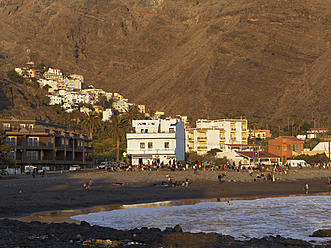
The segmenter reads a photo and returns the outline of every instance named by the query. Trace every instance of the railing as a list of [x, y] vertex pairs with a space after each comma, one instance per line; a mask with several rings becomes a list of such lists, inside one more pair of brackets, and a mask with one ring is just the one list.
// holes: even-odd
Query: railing
[[207, 146], [200, 146], [196, 148], [203, 150], [208, 148], [207, 147]]
[[207, 137], [197, 137], [198, 140], [207, 140]]
[[127, 151], [128, 154], [170, 154], [175, 154], [176, 150], [177, 149], [170, 148], [150, 149], [146, 149], [132, 148], [128, 148]]

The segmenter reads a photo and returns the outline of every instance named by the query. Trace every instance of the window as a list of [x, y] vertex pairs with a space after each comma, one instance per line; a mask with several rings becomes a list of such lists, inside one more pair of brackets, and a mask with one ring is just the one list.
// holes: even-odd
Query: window
[[4, 123], [3, 126], [4, 126], [4, 130], [10, 130], [10, 124], [8, 123]]
[[295, 145], [293, 145], [293, 151], [295, 151]]
[[24, 124], [20, 124], [21, 129], [22, 128], [25, 128], [27, 126]]
[[66, 145], [69, 146], [69, 139], [66, 139]]
[[37, 137], [28, 137], [28, 146], [38, 146], [39, 144], [39, 138]]
[[51, 143], [53, 144], [53, 137], [51, 137], [50, 142]]
[[296, 149], [297, 151], [301, 151], [302, 149], [302, 145], [296, 145]]
[[291, 145], [286, 145], [285, 150], [290, 151], [291, 149]]
[[29, 129], [33, 129], [34, 125], [33, 127], [33, 124], [29, 124]]
[[140, 143], [140, 147], [141, 149], [145, 149], [145, 143]]
[[6, 143], [11, 146], [16, 146], [17, 145], [16, 141], [16, 137], [12, 137], [8, 136], [10, 137], [6, 137]]
[[280, 150], [280, 146], [277, 146], [277, 150]]
[[169, 133], [175, 133], [175, 129], [173, 128], [169, 128]]
[[164, 144], [164, 148], [169, 148], [169, 142], [165, 142]]
[[148, 142], [148, 147], [149, 149], [153, 148], [153, 143], [152, 142]]
[[27, 156], [29, 160], [38, 160], [38, 155], [37, 151], [27, 151]]

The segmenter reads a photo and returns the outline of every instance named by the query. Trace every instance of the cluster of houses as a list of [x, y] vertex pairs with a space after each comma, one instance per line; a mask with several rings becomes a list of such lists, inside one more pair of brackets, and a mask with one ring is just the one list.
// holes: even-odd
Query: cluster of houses
[[196, 128], [187, 127], [179, 117], [171, 119], [139, 120], [132, 121], [133, 132], [127, 134], [127, 153], [131, 158], [132, 165], [152, 163], [152, 162], [170, 164], [177, 160], [184, 160], [185, 154], [189, 154], [194, 151], [201, 156], [213, 151], [219, 159], [225, 157], [233, 163], [237, 165], [249, 165], [262, 163], [267, 165], [278, 164], [285, 164], [289, 158], [302, 154], [313, 155], [320, 153], [324, 153], [330, 158], [330, 142], [320, 142], [312, 151], [308, 149], [304, 149], [304, 141], [296, 137], [290, 136], [281, 136], [275, 139], [268, 139], [268, 151], [263, 150], [260, 146], [252, 144], [248, 144], [248, 138], [257, 138], [264, 139], [271, 138], [270, 130], [247, 130], [247, 119], [226, 119], [212, 120], [200, 119], [196, 121]]
[[[238, 165], [263, 163], [267, 164], [286, 163], [289, 158], [302, 154], [310, 154], [325, 153], [330, 157], [330, 143], [326, 142], [318, 144], [312, 151], [305, 150], [303, 146], [305, 138], [314, 138], [321, 133], [327, 132], [329, 129], [312, 129], [304, 136], [293, 137], [287, 136], [268, 140], [268, 151], [261, 149], [258, 145], [248, 144], [248, 138], [265, 139], [271, 138], [270, 130], [249, 130], [247, 120], [243, 118], [237, 119], [220, 119], [216, 120], [198, 119], [194, 128], [190, 127], [187, 116], [174, 116], [165, 118], [164, 112], [157, 112], [148, 120], [132, 120], [132, 129], [127, 135], [127, 154], [133, 165], [146, 164], [153, 162], [167, 164], [188, 159], [185, 155], [194, 152], [200, 155], [204, 155], [212, 151], [219, 159], [224, 157]], [[93, 150], [92, 139], [88, 136], [67, 131], [65, 126], [38, 120], [19, 120], [12, 118], [10, 119], [0, 119], [0, 124], [6, 132], [7, 142], [14, 148], [10, 155], [15, 159], [20, 167], [32, 164], [54, 168], [66, 168], [72, 164], [76, 164], [88, 167], [93, 165]], [[90, 86], [83, 90], [84, 76], [77, 74], [72, 74], [67, 77], [58, 69], [50, 68], [43, 75], [37, 69], [21, 68], [15, 68], [16, 72], [26, 78], [35, 78], [41, 87], [47, 87], [51, 105], [60, 104], [68, 113], [78, 108], [87, 115], [91, 110], [86, 107], [79, 107], [80, 103], [93, 105], [94, 111], [102, 113], [104, 122], [110, 120], [114, 109], [120, 113], [127, 111], [130, 105], [135, 105], [118, 93], [110, 93]], [[111, 108], [104, 109], [96, 104], [100, 101], [100, 97], [112, 103]], [[145, 105], [137, 105], [140, 112], [148, 116], [145, 109]]]
[[[49, 68], [43, 75], [39, 70], [28, 68], [15, 68], [15, 71], [24, 78], [32, 79], [39, 83], [40, 87], [48, 87], [48, 96], [50, 99], [50, 105], [59, 105], [69, 113], [77, 109], [84, 114], [89, 114], [92, 110], [87, 107], [79, 107], [83, 104], [91, 104], [95, 112], [103, 114], [103, 121], [109, 121], [113, 114], [113, 110], [123, 113], [128, 110], [130, 105], [136, 105], [127, 101], [129, 100], [118, 93], [113, 93], [107, 92], [102, 89], [96, 89], [93, 85], [89, 85], [86, 89], [83, 88], [84, 82], [84, 77], [79, 74], [70, 74], [69, 76], [65, 76], [59, 69], [53, 68]], [[105, 109], [101, 106], [97, 105], [100, 101], [101, 96], [107, 101], [111, 101], [111, 107]], [[142, 113], [146, 113], [145, 105], [137, 105], [139, 110]]]
[[[211, 151], [219, 158], [225, 157], [236, 165], [249, 165], [263, 163], [268, 165], [286, 163], [289, 158], [302, 154], [313, 155], [319, 153], [324, 153], [330, 157], [330, 142], [321, 142], [312, 150], [307, 150], [303, 148], [304, 141], [292, 136], [281, 136], [275, 139], [268, 139], [268, 151], [261, 149], [258, 145], [248, 144], [249, 132], [246, 119], [227, 119], [211, 120], [201, 119], [197, 120], [195, 128], [188, 127], [187, 117], [175, 116], [164, 119], [157, 118], [145, 120], [133, 120], [131, 130], [127, 134], [127, 149], [126, 153], [133, 165], [154, 163], [172, 164], [176, 161], [184, 161], [191, 158], [185, 156], [193, 152], [204, 155]], [[19, 169], [31, 164], [52, 169], [65, 169], [74, 164], [89, 167], [93, 167], [93, 148], [92, 139], [86, 135], [68, 131], [65, 126], [40, 120], [18, 120], [14, 118], [0, 120], [0, 126], [6, 131], [6, 142], [14, 148], [8, 155], [16, 159]], [[256, 134], [264, 134], [259, 136], [263, 138], [269, 133], [265, 130], [256, 130]]]

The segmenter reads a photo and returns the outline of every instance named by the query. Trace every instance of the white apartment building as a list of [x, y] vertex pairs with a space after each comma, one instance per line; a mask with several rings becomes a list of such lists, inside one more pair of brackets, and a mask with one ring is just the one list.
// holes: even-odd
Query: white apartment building
[[186, 130], [186, 152], [196, 152], [199, 154], [204, 154], [213, 149], [218, 149], [222, 151], [226, 149], [226, 144], [247, 144], [247, 119], [227, 119], [213, 120], [199, 119], [196, 123], [196, 128], [190, 128]]
[[133, 105], [133, 103], [129, 103], [122, 100], [117, 100], [112, 103], [112, 107], [116, 110], [121, 113], [123, 113], [127, 111], [130, 105]]
[[111, 118], [113, 114], [113, 112], [111, 108], [107, 108], [104, 112], [103, 110], [103, 116], [102, 120], [105, 121], [109, 121]]
[[77, 79], [71, 79], [65, 78], [64, 81], [67, 87], [70, 87], [76, 90], [81, 90], [83, 85], [82, 81], [81, 81]]
[[148, 164], [148, 161], [153, 162], [151, 161], [167, 164], [171, 161], [171, 163], [176, 160], [185, 161], [185, 138], [184, 123], [176, 118], [171, 120], [133, 120], [132, 126], [134, 129], [134, 133], [127, 133], [127, 154], [132, 157], [132, 165], [144, 164]]
[[63, 101], [64, 103], [64, 98], [58, 95], [48, 95], [49, 99], [50, 97], [50, 103], [48, 104], [53, 105], [62, 105]]
[[64, 102], [71, 103], [90, 103], [91, 101], [90, 95], [76, 92], [67, 92], [64, 97]]

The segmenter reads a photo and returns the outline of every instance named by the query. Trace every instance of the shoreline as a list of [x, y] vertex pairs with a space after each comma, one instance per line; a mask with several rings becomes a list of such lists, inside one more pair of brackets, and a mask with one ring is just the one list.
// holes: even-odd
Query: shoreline
[[[269, 197], [283, 195], [296, 195], [304, 194], [304, 186], [308, 180], [310, 186], [309, 190], [310, 194], [331, 192], [331, 188], [327, 183], [327, 178], [331, 176], [331, 170], [308, 169], [291, 172], [287, 175], [277, 175], [278, 181], [274, 182], [260, 181], [253, 181], [256, 175], [250, 176], [246, 172], [220, 171], [199, 171], [198, 175], [191, 171], [148, 171], [114, 172], [97, 171], [77, 173], [48, 173], [47, 177], [35, 177], [24, 175], [19, 175], [19, 179], [9, 180], [0, 180], [0, 194], [3, 199], [0, 203], [0, 218], [21, 218], [40, 212], [84, 209], [99, 206], [137, 204], [165, 201], [195, 200], [223, 198], [230, 199], [248, 197]], [[173, 176], [176, 181], [181, 182], [188, 178], [190, 182], [190, 186], [174, 188], [162, 186], [162, 182], [168, 182], [169, 175]], [[84, 190], [82, 185], [87, 182], [90, 178], [95, 182], [91, 190]], [[219, 183], [217, 177], [219, 173], [227, 173], [227, 182]], [[113, 184], [120, 181], [121, 185]]]
[[93, 213], [123, 209], [128, 208], [140, 208], [174, 206], [189, 205], [193, 205], [204, 202], [224, 202], [228, 201], [249, 200], [253, 200], [269, 198], [282, 198], [287, 197], [310, 196], [327, 196], [331, 195], [331, 192], [317, 192], [319, 193], [305, 194], [293, 194], [281, 195], [259, 196], [235, 197], [219, 197], [215, 198], [195, 199], [187, 199], [164, 201], [158, 201], [146, 203], [138, 203], [118, 205], [99, 205], [93, 206], [86, 208], [68, 209], [62, 210], [55, 210], [38, 212], [25, 216], [16, 218], [6, 217], [0, 218], [0, 220], [2, 219], [19, 220], [17, 221], [28, 222], [37, 221], [50, 224], [51, 223], [60, 223], [64, 222], [71, 223], [78, 223], [82, 222], [77, 220], [70, 218], [76, 215], [86, 214]]

